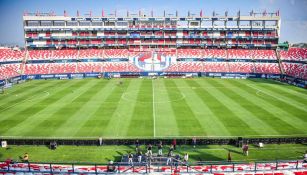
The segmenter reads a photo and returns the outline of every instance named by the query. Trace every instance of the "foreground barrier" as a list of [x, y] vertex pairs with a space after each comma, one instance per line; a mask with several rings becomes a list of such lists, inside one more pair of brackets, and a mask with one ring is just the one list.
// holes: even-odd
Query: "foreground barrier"
[[[24, 163], [18, 162], [14, 163], [4, 162], [0, 162], [0, 174], [11, 173], [30, 173], [35, 174], [39, 173], [58, 174], [104, 174], [108, 173], [129, 174], [133, 173], [133, 174], [156, 173], [163, 174], [180, 173], [203, 174], [207, 174], [236, 173], [255, 173], [260, 174], [257, 172], [268, 173], [277, 173], [284, 174], [281, 172], [288, 171], [299, 171], [303, 174], [307, 172], [307, 163], [304, 163], [303, 160], [281, 160], [277, 161], [257, 162], [252, 162], [248, 163], [244, 162], [229, 163], [225, 162], [197, 162], [189, 164], [190, 163], [174, 162], [169, 165], [166, 165], [160, 162], [151, 162], [133, 163], [133, 166], [126, 163], [121, 162], [110, 165], [102, 164], [80, 164], [74, 163], [70, 164], [66, 163], [50, 163], [34, 162]], [[110, 171], [110, 166], [114, 166], [114, 171]]]

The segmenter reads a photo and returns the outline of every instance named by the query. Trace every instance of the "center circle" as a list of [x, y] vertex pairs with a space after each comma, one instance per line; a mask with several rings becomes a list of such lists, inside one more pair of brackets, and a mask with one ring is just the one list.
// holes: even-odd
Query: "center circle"
[[153, 92], [155, 93], [149, 93], [141, 90], [139, 91], [127, 91], [123, 93], [122, 98], [123, 99], [127, 101], [145, 103], [167, 103], [179, 101], [183, 100], [185, 97], [185, 95], [181, 93], [175, 91], [157, 90], [157, 89]]

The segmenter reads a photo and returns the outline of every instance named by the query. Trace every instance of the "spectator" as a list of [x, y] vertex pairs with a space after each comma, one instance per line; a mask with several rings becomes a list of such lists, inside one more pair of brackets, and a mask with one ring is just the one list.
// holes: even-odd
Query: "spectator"
[[139, 146], [140, 148], [139, 140], [136, 140], [135, 144], [136, 148], [136, 152], [139, 152]]
[[158, 156], [162, 156], [163, 153], [162, 152], [163, 144], [162, 146], [162, 141], [160, 141], [160, 143], [158, 145]]
[[171, 156], [170, 151], [167, 156], [167, 164], [166, 162], [167, 165], [172, 162], [172, 154]]
[[141, 163], [142, 159], [142, 152], [140, 150], [137, 154], [138, 158], [138, 163]]
[[228, 152], [227, 161], [230, 162], [232, 161], [231, 154], [229, 150]]
[[244, 155], [248, 156], [248, 148], [249, 150], [248, 144], [244, 144], [242, 148], [243, 152], [243, 156]]
[[174, 139], [172, 143], [174, 150], [176, 150], [176, 146], [177, 142], [176, 144], [176, 139]]
[[193, 137], [192, 140], [192, 144], [194, 149], [196, 146], [196, 137]]
[[133, 155], [134, 154], [130, 153], [128, 155], [128, 164], [132, 166], [133, 164]]
[[113, 161], [110, 161], [108, 165], [107, 166], [107, 172], [115, 172], [116, 168], [114, 164], [113, 165]]
[[10, 164], [14, 164], [14, 161], [10, 158], [8, 158], [8, 160], [7, 158], [5, 162], [8, 167]]
[[181, 159], [179, 154], [177, 154], [174, 159], [174, 163], [176, 167], [179, 165], [180, 159]]
[[173, 155], [174, 148], [173, 145], [170, 145], [169, 151], [168, 155], [169, 153], [172, 157]]
[[185, 153], [184, 157], [184, 161], [187, 165], [189, 157], [188, 153]]
[[152, 155], [152, 145], [150, 143], [147, 148], [147, 155], [150, 156]]
[[102, 137], [99, 137], [99, 146], [102, 146], [103, 142]]
[[55, 150], [57, 148], [57, 144], [56, 141], [52, 141], [54, 142], [50, 142], [50, 148], [51, 150]]
[[28, 153], [25, 153], [22, 159], [23, 162], [27, 162], [28, 164], [29, 160], [29, 156]]

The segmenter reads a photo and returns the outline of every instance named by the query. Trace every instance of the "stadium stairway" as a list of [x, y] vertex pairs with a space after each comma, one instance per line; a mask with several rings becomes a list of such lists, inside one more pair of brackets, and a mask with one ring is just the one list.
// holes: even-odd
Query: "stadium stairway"
[[280, 52], [277, 50], [275, 50], [276, 57], [278, 61], [279, 68], [282, 75], [284, 75], [285, 72], [283, 68], [281, 59]]

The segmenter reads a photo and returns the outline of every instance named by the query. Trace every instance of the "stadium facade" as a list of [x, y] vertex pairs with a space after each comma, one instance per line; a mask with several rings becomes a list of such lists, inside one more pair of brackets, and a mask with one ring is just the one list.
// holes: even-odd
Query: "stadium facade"
[[289, 51], [277, 51], [280, 33], [280, 19], [279, 12], [273, 13], [258, 13], [252, 12], [248, 15], [241, 15], [240, 11], [234, 16], [229, 16], [227, 11], [222, 15], [214, 12], [209, 16], [203, 15], [202, 11], [197, 15], [189, 13], [186, 17], [175, 14], [166, 14], [166, 12], [161, 16], [154, 16], [153, 11], [149, 16], [142, 13], [136, 14], [127, 13], [125, 17], [114, 14], [106, 17], [103, 10], [101, 16], [94, 16], [90, 13], [86, 16], [69, 16], [65, 11], [63, 16], [56, 16], [52, 13], [45, 14], [41, 13], [25, 13], [23, 17], [25, 46], [25, 51], [16, 51], [1, 49], [1, 60], [3, 75], [0, 79], [6, 79], [17, 76], [21, 79], [58, 78], [76, 78], [106, 76], [113, 76], [118, 77], [148, 75], [197, 76], [208, 76], [234, 78], [260, 77], [265, 78], [278, 78], [286, 76], [300, 80], [304, 87], [304, 81], [307, 77], [305, 60], [306, 56], [306, 49], [290, 48]]

